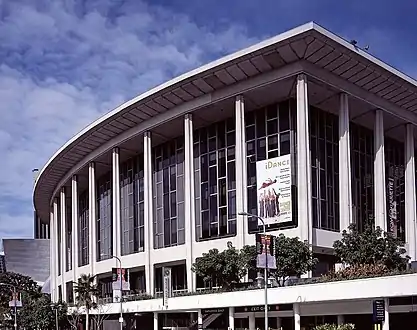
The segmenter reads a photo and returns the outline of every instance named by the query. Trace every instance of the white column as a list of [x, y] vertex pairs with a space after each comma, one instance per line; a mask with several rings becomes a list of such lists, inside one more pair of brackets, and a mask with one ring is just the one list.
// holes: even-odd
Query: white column
[[54, 217], [53, 226], [53, 247], [55, 252], [54, 255], [54, 262], [53, 267], [55, 275], [55, 284], [53, 288], [50, 290], [54, 291], [55, 301], [57, 302], [59, 298], [58, 293], [58, 285], [57, 280], [59, 272], [58, 267], [59, 263], [58, 262], [58, 251], [59, 253], [58, 246], [58, 206], [58, 199], [56, 198], [54, 199], [53, 210]]
[[186, 114], [184, 120], [184, 157], [185, 155], [184, 164], [184, 193], [185, 223], [185, 243], [187, 247], [186, 265], [187, 273], [187, 287], [189, 292], [195, 291], [195, 275], [191, 268], [194, 261], [193, 256], [193, 244], [195, 241], [195, 223], [194, 219], [195, 211], [194, 187], [193, 144], [193, 129], [192, 114]]
[[55, 271], [56, 259], [55, 254], [56, 256], [55, 244], [54, 244], [56, 239], [57, 239], [54, 232], [55, 228], [55, 222], [54, 224], [55, 218], [54, 212], [55, 210], [55, 202], [54, 205], [51, 209], [50, 216], [50, 282], [51, 298], [52, 302], [56, 302], [55, 294], [56, 280], [56, 276], [57, 276]]
[[78, 211], [79, 213], [78, 206], [78, 179], [76, 175], [72, 176], [71, 188], [72, 218], [72, 260], [73, 280], [75, 283], [78, 279], [78, 250], [79, 246], [78, 241]]
[[112, 202], [113, 240], [113, 254], [118, 257], [121, 257], [121, 237], [120, 208], [120, 157], [119, 148], [113, 148], [112, 155]]
[[145, 250], [146, 259], [145, 270], [145, 274], [146, 290], [148, 294], [153, 295], [154, 293], [154, 268], [151, 262], [151, 251], [153, 248], [153, 214], [152, 171], [152, 158], [151, 135], [150, 131], [144, 134], [144, 212]]
[[294, 303], [296, 304], [293, 304], [294, 318], [294, 330], [301, 330], [301, 324], [300, 309], [300, 305], [298, 303]]
[[309, 144], [309, 108], [308, 101], [307, 78], [305, 74], [301, 74], [297, 76], [297, 169], [298, 211], [298, 226], [301, 240], [312, 244], [312, 234], [311, 197], [311, 158]]
[[202, 328], [203, 320], [202, 310], [200, 309], [198, 309], [197, 325], [197, 328], [200, 329]]
[[411, 258], [411, 262], [417, 260], [416, 235], [416, 188], [415, 165], [415, 154], [414, 131], [414, 127], [411, 123], [406, 125], [405, 154], [406, 158], [405, 181], [405, 198], [406, 212], [405, 216], [406, 230], [406, 241], [408, 244], [408, 254]]
[[385, 162], [384, 139], [384, 129], [383, 114], [382, 110], [376, 110], [375, 122], [374, 135], [375, 151], [374, 168], [374, 178], [375, 212], [375, 226], [379, 226], [382, 230], [387, 231], [386, 206]]
[[159, 328], [158, 323], [158, 313], [156, 312], [153, 313], [154, 318], [154, 322], [153, 326], [154, 325], [153, 329], [156, 330], [160, 329]]
[[234, 330], [235, 326], [234, 325], [234, 307], [229, 307], [229, 328], [230, 330]]
[[67, 302], [66, 289], [66, 283], [65, 279], [66, 267], [66, 248], [67, 250], [66, 241], [66, 230], [67, 232], [66, 223], [67, 219], [66, 218], [66, 196], [65, 187], [62, 187], [60, 194], [60, 210], [61, 234], [60, 232], [61, 238], [61, 270], [62, 286], [61, 284], [62, 290], [62, 300]]
[[92, 161], [89, 165], [89, 197], [88, 201], [89, 205], [89, 257], [90, 269], [91, 275], [95, 275], [95, 264], [97, 260], [97, 250], [96, 219], [96, 186], [95, 169], [95, 165]]
[[344, 323], [344, 315], [337, 315], [337, 325], [343, 325]]
[[[236, 209], [237, 213], [247, 211], [247, 173], [246, 148], [245, 125], [245, 116], [244, 99], [242, 95], [236, 96], [235, 105], [235, 115], [236, 153], [236, 160], [235, 164], [236, 174]], [[247, 233], [247, 222], [248, 220], [246, 216], [237, 215], [237, 249], [242, 248], [245, 244], [245, 233]]]
[[382, 325], [382, 330], [389, 330], [389, 298], [384, 298], [385, 304], [385, 310], [384, 312], [385, 316], [385, 320]]
[[346, 230], [352, 221], [352, 203], [351, 184], [350, 139], [350, 129], [349, 106], [349, 101], [348, 96], [345, 92], [340, 95], [339, 122], [339, 182], [339, 196], [340, 201], [339, 205], [340, 219], [340, 231]]
[[256, 328], [256, 320], [255, 313], [250, 313], [249, 316], [249, 330], [255, 330]]
[[277, 317], [277, 329], [280, 330], [281, 330], [282, 325], [282, 321], [281, 317]]

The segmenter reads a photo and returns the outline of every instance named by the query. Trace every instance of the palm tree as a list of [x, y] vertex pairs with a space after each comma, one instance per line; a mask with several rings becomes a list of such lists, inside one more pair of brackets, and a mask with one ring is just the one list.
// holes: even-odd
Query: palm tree
[[84, 306], [86, 313], [86, 330], [89, 330], [89, 314], [90, 310], [95, 308], [97, 304], [96, 305], [95, 299], [99, 294], [99, 289], [96, 283], [96, 276], [82, 274], [75, 285], [74, 289], [76, 302], [78, 306]]

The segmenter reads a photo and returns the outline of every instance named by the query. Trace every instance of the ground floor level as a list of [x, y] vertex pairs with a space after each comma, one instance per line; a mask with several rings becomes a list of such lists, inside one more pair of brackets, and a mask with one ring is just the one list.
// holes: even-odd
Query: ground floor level
[[[124, 324], [123, 328], [127, 330], [143, 329], [148, 330], [199, 330], [203, 329], [212, 330], [218, 329], [241, 330], [265, 330], [265, 315], [263, 306], [247, 306], [243, 307], [200, 309], [194, 311], [168, 312], [123, 313]], [[292, 304], [270, 305], [268, 313], [268, 328], [282, 330], [313, 330], [317, 325], [326, 324], [339, 324], [350, 323], [354, 324], [356, 330], [375, 330], [375, 324], [373, 312], [369, 305], [372, 301], [353, 301], [341, 303], [337, 301], [329, 304]], [[384, 312], [385, 322], [381, 322], [380, 330], [403, 330], [417, 324], [417, 298], [409, 301], [398, 301], [394, 299], [386, 300], [391, 303]], [[103, 322], [103, 330], [120, 330], [119, 314], [110, 314]]]

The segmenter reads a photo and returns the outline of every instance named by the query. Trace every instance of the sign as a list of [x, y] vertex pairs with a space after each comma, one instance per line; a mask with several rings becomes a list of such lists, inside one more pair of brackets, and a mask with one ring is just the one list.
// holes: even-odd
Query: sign
[[20, 299], [20, 294], [17, 292], [12, 292], [11, 300], [9, 302], [9, 307], [22, 307], [22, 301]]
[[402, 166], [392, 165], [389, 168], [389, 173], [387, 185], [387, 189], [388, 223], [388, 230], [392, 233], [395, 238], [398, 234], [398, 204], [397, 199], [398, 191], [397, 193], [398, 187], [398, 182], [404, 175], [404, 170]]
[[171, 283], [172, 279], [172, 275], [171, 268], [167, 267], [163, 267], [162, 269], [163, 275], [163, 304], [164, 308], [168, 309], [168, 300], [172, 295], [172, 287]]
[[[258, 216], [262, 218], [266, 225], [281, 223], [292, 221], [291, 179], [291, 155], [285, 155], [279, 157], [257, 162], [256, 165], [257, 191]], [[258, 220], [258, 225], [262, 226], [262, 222]]]
[[256, 240], [257, 262], [257, 268], [270, 269], [276, 269], [276, 260], [275, 256], [276, 244], [276, 237], [272, 235], [264, 234], [256, 234]]
[[[257, 312], [261, 312], [265, 311], [265, 306], [263, 305], [261, 306], [249, 306], [239, 307], [235, 307], [235, 313]], [[268, 305], [268, 311], [279, 311], [280, 309], [279, 305]]]
[[376, 300], [374, 301], [373, 302], [373, 320], [375, 323], [380, 322], [384, 322], [385, 320], [385, 301], [383, 300]]
[[121, 285], [122, 287], [122, 291], [130, 291], [130, 276], [129, 271], [128, 269], [120, 268], [112, 268], [112, 289], [115, 290], [120, 290]]
[[226, 310], [226, 308], [212, 308], [210, 309], [202, 309], [201, 313], [204, 315], [211, 314], [221, 314], [225, 312]]

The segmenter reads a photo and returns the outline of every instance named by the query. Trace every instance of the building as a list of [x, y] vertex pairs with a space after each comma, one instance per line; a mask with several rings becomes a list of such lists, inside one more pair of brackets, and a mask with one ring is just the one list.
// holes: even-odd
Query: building
[[0, 252], [0, 273], [5, 273], [6, 271], [6, 265], [4, 252]]
[[[224, 249], [228, 241], [238, 248], [255, 242], [254, 232], [260, 231], [256, 220], [239, 215], [242, 210], [256, 214], [259, 202], [256, 163], [285, 156], [289, 164], [290, 212], [285, 221], [268, 226], [268, 232], [297, 236], [310, 244], [320, 262], [318, 272], [324, 272], [333, 266], [332, 245], [352, 221], [361, 227], [369, 218], [385, 230], [393, 231], [404, 241], [411, 259], [416, 261], [416, 227], [415, 126], [417, 122], [417, 82], [372, 56], [365, 51], [313, 23], [309, 23], [194, 70], [153, 89], [118, 107], [87, 127], [58, 150], [40, 172], [35, 185], [34, 202], [37, 214], [51, 229], [51, 284], [53, 299], [73, 300], [72, 281], [84, 273], [97, 274], [104, 296], [111, 296], [111, 270], [118, 265], [113, 255], [120, 257], [123, 268], [130, 269], [131, 289], [137, 293], [145, 292], [156, 298], [124, 302], [126, 317], [141, 318], [141, 324], [153, 324], [155, 330], [167, 325], [167, 317], [178, 327], [191, 314], [199, 328], [206, 327], [219, 316], [225, 322], [215, 327], [262, 328], [263, 293], [259, 290], [175, 297], [164, 301], [159, 298], [163, 290], [163, 267], [170, 268], [174, 295], [187, 291], [196, 292], [205, 285], [192, 274], [191, 267], [193, 261], [211, 248]], [[269, 304], [276, 306], [270, 313], [272, 327], [299, 330], [307, 323], [355, 321], [358, 329], [369, 329], [372, 322], [372, 303], [375, 298], [383, 299], [384, 330], [403, 328], [405, 322], [415, 322], [416, 274], [270, 289]], [[117, 316], [120, 305], [109, 303], [109, 312]]]
[[45, 239], [3, 239], [4, 256], [7, 264], [7, 271], [17, 273], [31, 277], [35, 281], [41, 286], [46, 282], [50, 274], [50, 245], [49, 240]]

